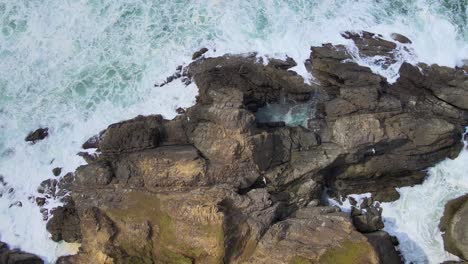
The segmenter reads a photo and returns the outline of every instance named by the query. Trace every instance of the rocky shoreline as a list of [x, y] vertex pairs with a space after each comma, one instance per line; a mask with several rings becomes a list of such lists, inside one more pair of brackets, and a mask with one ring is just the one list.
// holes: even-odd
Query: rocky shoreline
[[[53, 211], [47, 227], [55, 241], [82, 242], [78, 255], [59, 258], [58, 263], [402, 263], [401, 257], [394, 247], [399, 243], [383, 231], [382, 212], [378, 202], [367, 200], [361, 204], [354, 204], [351, 216], [328, 204], [323, 197], [327, 195], [338, 198], [349, 194], [370, 192], [375, 201], [385, 202], [398, 199], [399, 195], [395, 188], [422, 183], [425, 169], [448, 157], [455, 158], [463, 146], [461, 136], [468, 121], [468, 77], [464, 68], [454, 69], [432, 65], [402, 63], [400, 70], [400, 78], [392, 84], [368, 68], [353, 62], [353, 54], [342, 45], [325, 44], [320, 47], [312, 47], [310, 59], [306, 61], [306, 67], [316, 81], [307, 85], [302, 77], [290, 69], [298, 64], [290, 58], [286, 60], [273, 59], [265, 64], [253, 54], [229, 55], [213, 58], [205, 58], [202, 51], [194, 54], [195, 61], [172, 76], [167, 82], [182, 78], [195, 82], [199, 90], [196, 105], [179, 111], [177, 118], [168, 121], [159, 115], [143, 116], [114, 124], [84, 144], [84, 148], [97, 148], [98, 155], [81, 153], [89, 163], [60, 180], [44, 182], [44, 198], [63, 197], [65, 204]], [[400, 45], [412, 45], [406, 37], [396, 34], [393, 41], [388, 41], [375, 34], [346, 32], [343, 37], [353, 40], [361, 57], [380, 57], [384, 68], [395, 62], [395, 49]], [[296, 104], [305, 104], [307, 111], [300, 125], [292, 125], [287, 122], [260, 118], [258, 114], [268, 105], [279, 105], [284, 109]], [[445, 220], [442, 229], [453, 229], [453, 221]]]

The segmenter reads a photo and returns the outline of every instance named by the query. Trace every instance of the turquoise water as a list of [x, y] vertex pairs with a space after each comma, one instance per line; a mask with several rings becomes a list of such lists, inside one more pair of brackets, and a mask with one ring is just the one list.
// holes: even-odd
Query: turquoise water
[[[169, 118], [174, 116], [176, 107], [192, 105], [198, 89], [193, 85], [186, 87], [178, 81], [160, 88], [152, 87], [171, 74], [178, 65], [189, 63], [191, 54], [202, 46], [210, 48], [209, 56], [256, 51], [263, 55], [282, 57], [287, 54], [300, 63], [308, 57], [310, 46], [328, 42], [348, 44], [338, 33], [345, 30], [367, 30], [379, 32], [388, 37], [393, 31], [405, 34], [413, 40], [414, 57], [404, 58], [414, 62], [419, 61], [454, 66], [468, 56], [467, 1], [403, 0], [318, 0], [314, 1], [298, 0], [293, 1], [263, 0], [246, 1], [234, 0], [178, 0], [168, 1], [132, 0], [0, 0], [0, 172], [15, 192], [0, 198], [0, 239], [26, 250], [39, 254], [47, 261], [53, 261], [57, 256], [75, 250], [66, 245], [53, 243], [49, 238], [37, 207], [28, 201], [27, 196], [35, 195], [37, 184], [52, 176], [50, 170], [58, 165], [69, 172], [84, 162], [75, 155], [84, 140], [111, 123], [140, 114], [160, 113]], [[44, 141], [32, 146], [23, 141], [25, 134], [40, 126], [48, 126], [52, 134]], [[425, 254], [435, 261], [445, 257], [439, 248], [428, 247]], [[372, 69], [394, 79], [396, 71], [383, 71], [376, 66]], [[300, 65], [294, 69], [307, 78], [311, 78]], [[23, 207], [9, 207], [11, 202], [23, 201]]]

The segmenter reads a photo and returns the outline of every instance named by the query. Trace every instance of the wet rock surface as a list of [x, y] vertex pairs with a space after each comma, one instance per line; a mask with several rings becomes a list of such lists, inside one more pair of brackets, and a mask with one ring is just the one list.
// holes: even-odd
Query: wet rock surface
[[5, 264], [42, 264], [44, 263], [41, 258], [35, 255], [28, 253], [15, 249], [10, 249], [10, 248], [7, 244], [0, 241], [0, 263]]
[[[382, 231], [381, 209], [371, 202], [361, 205], [351, 217], [319, 202], [327, 186], [332, 196], [370, 192], [384, 200], [397, 199], [394, 188], [420, 183], [424, 177], [422, 170], [448, 157], [455, 157], [462, 146], [460, 137], [467, 120], [466, 76], [460, 70], [424, 65], [414, 66], [405, 63], [400, 70], [400, 78], [394, 85], [365, 67], [352, 62], [352, 57], [345, 46], [327, 44], [313, 48], [307, 67], [318, 81], [314, 84], [306, 84], [301, 76], [289, 70], [297, 62], [274, 60], [265, 64], [252, 54], [223, 56], [214, 58], [200, 57], [186, 68], [186, 76], [195, 82], [199, 90], [196, 105], [187, 109], [172, 120], [166, 120], [161, 115], [143, 116], [110, 125], [96, 144], [102, 154], [78, 169], [68, 187], [79, 219], [82, 247], [78, 255], [61, 258], [60, 263], [153, 263], [155, 259], [164, 263], [385, 263], [398, 263], [398, 256], [388, 235]], [[309, 111], [303, 126], [288, 126], [283, 122], [259, 122], [255, 112], [269, 104], [278, 104], [285, 101], [310, 104], [314, 111]], [[392, 51], [397, 44], [370, 33], [357, 34], [346, 33], [363, 55], [386, 57], [389, 64], [393, 62]]]
[[384, 228], [384, 224], [382, 218], [382, 209], [378, 203], [373, 203], [371, 199], [366, 198], [359, 206], [360, 207], [354, 206], [352, 208], [351, 215], [353, 223], [357, 230], [362, 233], [367, 233], [374, 232], [380, 230]]
[[33, 144], [37, 142], [38, 141], [45, 139], [48, 135], [49, 134], [48, 130], [50, 130], [47, 128], [40, 128], [36, 130], [32, 132], [31, 132], [26, 136], [25, 141], [33, 143]]
[[444, 246], [447, 251], [459, 257], [464, 260], [468, 260], [468, 194], [465, 195], [450, 201], [446, 204], [443, 217], [441, 219], [439, 226], [440, 229], [443, 233]]

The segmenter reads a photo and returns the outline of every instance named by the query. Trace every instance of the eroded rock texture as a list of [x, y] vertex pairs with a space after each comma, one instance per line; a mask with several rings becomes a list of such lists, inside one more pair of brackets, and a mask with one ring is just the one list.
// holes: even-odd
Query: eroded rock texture
[[5, 264], [43, 264], [44, 262], [37, 256], [33, 254], [24, 252], [16, 249], [10, 249], [8, 245], [7, 244], [0, 241], [0, 263]]
[[468, 260], [468, 194], [465, 195], [450, 201], [446, 204], [444, 214], [441, 220], [439, 225], [440, 229], [443, 233], [444, 246], [447, 251], [461, 258], [461, 259]]
[[[288, 69], [296, 64], [293, 60], [273, 60], [265, 65], [253, 55], [199, 58], [183, 72], [197, 83], [199, 94], [196, 104], [172, 120], [165, 120], [161, 115], [142, 116], [112, 125], [95, 141], [102, 154], [90, 163], [77, 169], [71, 188], [81, 229], [82, 246], [78, 255], [61, 258], [59, 263], [384, 263], [386, 257], [397, 263], [399, 258], [383, 232], [362, 234], [356, 230], [349, 216], [320, 202], [325, 186], [329, 187], [334, 195], [372, 191], [377, 200], [395, 200], [398, 195], [393, 188], [420, 183], [424, 176], [422, 170], [447, 157], [454, 157], [460, 151], [462, 127], [466, 122], [468, 102], [466, 74], [459, 70], [435, 66], [404, 64], [401, 68], [401, 78], [392, 86], [382, 77], [351, 61], [352, 57], [345, 47], [328, 44], [313, 48], [308, 67], [319, 83], [307, 85], [303, 78]], [[305, 118], [307, 126], [287, 126], [282, 122], [270, 122], [256, 119], [256, 112], [267, 104], [286, 102], [308, 103], [311, 110]], [[364, 56], [387, 56], [392, 64], [392, 51], [397, 44], [369, 34], [349, 34]], [[358, 218], [369, 233], [381, 229], [381, 224], [373, 219], [382, 213], [377, 208], [375, 214], [362, 214]]]

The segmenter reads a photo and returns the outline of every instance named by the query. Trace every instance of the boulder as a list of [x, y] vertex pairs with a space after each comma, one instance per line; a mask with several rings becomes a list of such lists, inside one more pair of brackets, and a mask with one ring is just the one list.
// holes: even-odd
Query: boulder
[[376, 231], [378, 232], [366, 233], [365, 235], [369, 242], [377, 253], [380, 259], [380, 263], [385, 264], [400, 264], [404, 263], [403, 259], [395, 248], [392, 239], [389, 234], [383, 231]]
[[362, 233], [368, 233], [377, 231], [384, 228], [384, 224], [382, 218], [382, 209], [377, 203], [373, 204], [371, 200], [364, 199], [359, 208], [359, 209], [353, 205], [352, 210], [352, 215], [351, 213], [353, 223], [357, 230]]
[[204, 47], [205, 48], [202, 48], [194, 53], [192, 56], [192, 60], [195, 60], [199, 58], [205, 53], [209, 50], [208, 49]]
[[5, 264], [42, 264], [44, 263], [42, 259], [37, 256], [36, 255], [24, 252], [17, 249], [10, 249], [8, 245], [6, 243], [0, 242], [0, 263]]
[[466, 195], [459, 197], [448, 202], [445, 206], [444, 214], [440, 221], [439, 226], [440, 229], [443, 233], [444, 248], [449, 252], [461, 258], [461, 259], [468, 260], [468, 225], [466, 224], [468, 220], [468, 193]]
[[273, 225], [262, 238], [251, 256], [245, 263], [269, 263], [273, 264], [292, 263], [379, 263], [379, 258], [376, 252], [364, 236], [354, 230], [353, 226], [346, 214], [341, 212], [336, 207], [307, 207], [297, 211], [290, 217]]
[[80, 221], [78, 214], [72, 201], [65, 204], [56, 208], [52, 212], [52, 217], [47, 223], [46, 227], [48, 232], [52, 235], [51, 239], [57, 242], [63, 240], [67, 242], [81, 242]]
[[25, 141], [35, 143], [38, 141], [45, 139], [48, 135], [48, 128], [40, 128], [36, 130], [32, 132], [31, 132], [26, 136]]

